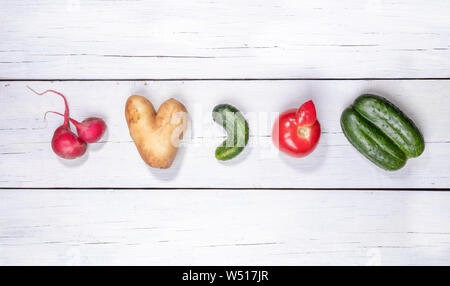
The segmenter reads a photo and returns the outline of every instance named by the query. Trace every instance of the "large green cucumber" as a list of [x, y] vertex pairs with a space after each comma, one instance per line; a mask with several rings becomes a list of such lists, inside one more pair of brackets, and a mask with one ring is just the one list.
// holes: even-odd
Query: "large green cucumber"
[[388, 170], [395, 170], [399, 169], [405, 165], [407, 158], [400, 148], [386, 136], [379, 131], [375, 126], [365, 119], [351, 107], [350, 107], [343, 111], [341, 118], [341, 124], [344, 134], [353, 146], [371, 161], [382, 168]]
[[371, 95], [362, 95], [356, 99], [353, 105], [344, 110], [341, 117], [341, 126], [344, 133], [347, 138], [354, 147], [375, 164], [386, 170], [398, 170], [404, 166], [408, 158], [417, 157], [424, 151], [424, 142], [423, 137], [412, 121], [396, 107], [384, 98], [379, 96]]
[[405, 153], [408, 158], [418, 157], [424, 151], [425, 143], [422, 135], [412, 120], [408, 118], [405, 114], [394, 105], [382, 97], [374, 95], [365, 94], [358, 97], [353, 104], [353, 108], [360, 114], [378, 128], [383, 133], [388, 137]]
[[244, 148], [248, 142], [249, 138], [249, 129], [248, 124], [244, 116], [240, 113], [238, 109], [228, 104], [221, 104], [214, 107], [212, 115], [213, 115], [213, 120], [222, 126], [226, 130], [227, 134], [227, 139], [223, 141], [223, 143], [216, 148], [215, 153], [215, 157], [219, 160], [228, 160], [233, 158], [239, 154]]

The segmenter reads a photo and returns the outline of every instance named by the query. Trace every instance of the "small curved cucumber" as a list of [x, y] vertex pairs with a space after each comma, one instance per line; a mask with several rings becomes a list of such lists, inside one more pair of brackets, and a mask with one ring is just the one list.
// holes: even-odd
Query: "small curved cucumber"
[[406, 156], [401, 149], [394, 144], [394, 142], [383, 134], [372, 124], [363, 117], [351, 107], [349, 107], [342, 113], [341, 120], [341, 126], [345, 135], [352, 145], [367, 158], [381, 168], [388, 170], [397, 170], [403, 167], [407, 160]]
[[212, 115], [214, 121], [222, 126], [226, 130], [227, 134], [227, 138], [222, 144], [217, 147], [215, 151], [215, 155], [216, 159], [221, 160], [228, 160], [233, 158], [237, 156], [244, 148], [247, 144], [249, 139], [249, 130], [248, 123], [238, 109], [230, 105], [226, 104], [221, 104], [214, 107]]
[[422, 135], [412, 120], [407, 117], [404, 113], [386, 99], [379, 96], [366, 94], [358, 97], [354, 102], [353, 107], [357, 112], [374, 125], [383, 133], [388, 137], [405, 153], [408, 158], [418, 157], [424, 151], [425, 143]]

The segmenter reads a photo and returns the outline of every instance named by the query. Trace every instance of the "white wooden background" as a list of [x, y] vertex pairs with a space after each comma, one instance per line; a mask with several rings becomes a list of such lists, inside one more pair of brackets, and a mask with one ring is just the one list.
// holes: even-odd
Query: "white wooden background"
[[[446, 1], [224, 1], [3, 1], [0, 5], [0, 106], [0, 228], [0, 265], [45, 264], [107, 264], [292, 265], [315, 264], [387, 265], [450, 264], [450, 179], [449, 174], [450, 148], [450, 17], [450, 3]], [[413, 117], [425, 136], [426, 150], [421, 157], [409, 161], [404, 169], [397, 172], [383, 172], [368, 162], [349, 145], [339, 128], [339, 113], [361, 92], [373, 92], [387, 96]], [[190, 130], [172, 168], [166, 171], [150, 169], [140, 159], [128, 134], [123, 113], [125, 100], [132, 93], [144, 94], [157, 105], [172, 95], [186, 105], [192, 117]], [[67, 94], [73, 116], [80, 119], [93, 115], [105, 117], [109, 128], [104, 140], [90, 146], [87, 156], [73, 162], [59, 160], [50, 150], [51, 133], [61, 122], [61, 118], [49, 117], [47, 126], [41, 119], [47, 109], [62, 109], [61, 99], [55, 96], [36, 96], [26, 89], [27, 84], [38, 90], [53, 88]], [[274, 112], [297, 106], [311, 98], [315, 101], [324, 132], [317, 150], [307, 158], [294, 159], [278, 154], [271, 143], [270, 132]], [[250, 146], [236, 161], [225, 164], [215, 161], [213, 152], [225, 133], [210, 120], [212, 106], [225, 102], [235, 104], [249, 117], [251, 132]]]

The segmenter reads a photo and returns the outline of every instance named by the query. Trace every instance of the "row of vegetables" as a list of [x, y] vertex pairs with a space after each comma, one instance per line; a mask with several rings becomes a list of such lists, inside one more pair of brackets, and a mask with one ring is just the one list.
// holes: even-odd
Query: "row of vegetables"
[[[425, 145], [423, 136], [412, 120], [393, 104], [383, 97], [369, 94], [364, 94], [355, 99], [352, 105], [345, 109], [342, 113], [340, 120], [342, 130], [349, 142], [368, 159], [378, 166], [386, 170], [397, 170], [403, 167], [410, 158], [417, 157], [423, 153]], [[282, 152], [295, 157], [303, 157], [311, 153], [318, 144], [321, 133], [320, 123], [317, 119], [315, 106], [312, 101], [308, 101], [297, 109], [292, 109], [282, 112], [274, 123], [272, 135], [273, 142]], [[239, 143], [239, 138], [245, 138], [245, 144], [248, 140], [248, 124], [236, 108], [224, 105], [219, 105], [214, 110], [213, 118], [220, 124], [226, 123], [229, 138], [236, 138], [234, 144]], [[216, 158], [223, 160], [231, 159], [244, 149], [241, 147], [232, 152], [225, 152], [221, 150], [227, 150], [225, 146], [229, 142], [224, 142], [216, 151]], [[228, 112], [236, 114], [235, 118], [231, 117], [232, 120], [223, 120], [227, 117], [223, 112], [226, 108]]]
[[[342, 113], [340, 120], [342, 131], [350, 143], [369, 160], [383, 169], [392, 171], [402, 168], [410, 158], [417, 157], [423, 153], [425, 145], [422, 134], [412, 120], [397, 107], [385, 98], [377, 95], [365, 94], [355, 99], [352, 105], [346, 108]], [[125, 116], [130, 134], [143, 160], [149, 165], [155, 168], [169, 168], [175, 159], [179, 144], [187, 128], [188, 112], [182, 103], [172, 98], [165, 101], [157, 111], [149, 100], [139, 95], [132, 95], [127, 100], [125, 106]], [[321, 134], [321, 127], [316, 115], [316, 109], [313, 101], [308, 101], [297, 109], [290, 109], [282, 112], [274, 122], [272, 137], [274, 145], [281, 151], [293, 157], [303, 157], [313, 152], [319, 141]], [[83, 156], [87, 149], [87, 144], [97, 142], [103, 135], [106, 129], [106, 124], [101, 118], [91, 117], [79, 122], [69, 116], [69, 109], [65, 95], [51, 89], [40, 93], [30, 89], [37, 94], [56, 93], [64, 99], [65, 107], [64, 114], [52, 111], [47, 111], [64, 117], [64, 123], [55, 130], [52, 140], [52, 148], [55, 154], [65, 159], [73, 159]], [[242, 113], [235, 107], [228, 104], [220, 104], [213, 108], [212, 118], [226, 130], [227, 138], [215, 149], [215, 157], [219, 160], [231, 160], [243, 151], [249, 140], [249, 125]], [[70, 129], [70, 122], [76, 127], [77, 135]]]

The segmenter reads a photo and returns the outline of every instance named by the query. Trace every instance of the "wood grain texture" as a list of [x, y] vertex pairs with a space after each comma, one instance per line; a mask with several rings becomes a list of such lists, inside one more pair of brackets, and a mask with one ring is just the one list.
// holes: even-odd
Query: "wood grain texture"
[[71, 78], [80, 79], [105, 78], [112, 79], [165, 78], [283, 78], [440, 77], [450, 77], [450, 16], [450, 2], [445, 0], [412, 1], [375, 0], [265, 1], [254, 0], [248, 1], [233, 0], [205, 1], [201, 0], [107, 1], [83, 1], [79, 0], [59, 1], [25, 1], [3, 0], [0, 9], [1, 24], [0, 29], [0, 78], [45, 79]]
[[[0, 187], [39, 187], [92, 188], [96, 187], [167, 188], [388, 188], [449, 188], [450, 134], [449, 116], [450, 112], [450, 81], [189, 81], [153, 82], [132, 81], [120, 82], [4, 82], [0, 88], [1, 105], [6, 107], [0, 115]], [[341, 111], [363, 92], [373, 92], [386, 96], [409, 115], [423, 132], [426, 143], [426, 151], [418, 158], [409, 160], [406, 167], [396, 172], [387, 172], [376, 167], [355, 150], [342, 134], [339, 122]], [[173, 166], [167, 170], [152, 169], [142, 161], [129, 135], [124, 116], [124, 105], [128, 96], [136, 93], [145, 96], [158, 106], [169, 97], [173, 96], [185, 105], [191, 116], [191, 123]], [[61, 117], [49, 117], [47, 128], [42, 119], [45, 111], [51, 109], [62, 111], [63, 105], [61, 98], [55, 95], [37, 96], [25, 88], [28, 83], [38, 90], [55, 89], [65, 93], [68, 98], [72, 116], [80, 120], [90, 116], [99, 116], [105, 119], [108, 125], [108, 132], [102, 142], [90, 145], [87, 155], [78, 160], [70, 161], [59, 159], [52, 152], [50, 142], [54, 129], [62, 123]], [[316, 104], [323, 133], [317, 149], [309, 156], [301, 159], [288, 157], [279, 153], [272, 143], [271, 137], [272, 123], [277, 113], [289, 108], [294, 108], [309, 99], [313, 99]], [[212, 121], [211, 110], [218, 103], [227, 103], [237, 106], [248, 119], [250, 127], [250, 143], [241, 155], [229, 163], [219, 163], [214, 156], [214, 148], [223, 141], [225, 131]]]
[[[341, 188], [416, 188], [450, 189], [449, 165], [450, 157], [450, 80], [387, 81], [353, 80], [359, 78], [450, 78], [450, 2], [445, 0], [411, 1], [380, 0], [310, 1], [170, 0], [100, 1], [2, 0], [0, 7], [0, 139], [0, 265], [391, 265], [450, 265], [450, 191], [342, 191]], [[340, 112], [362, 92], [373, 92], [386, 96], [413, 118], [426, 137], [426, 151], [421, 157], [409, 161], [403, 170], [393, 173], [382, 171], [363, 158], [345, 139], [339, 127]], [[165, 171], [150, 169], [141, 160], [128, 133], [123, 113], [126, 99], [132, 92], [147, 96], [157, 107], [171, 95], [183, 102], [191, 113], [192, 123], [173, 168]], [[83, 159], [71, 162], [58, 159], [49, 148], [54, 129], [63, 121], [59, 118], [49, 117], [47, 126], [42, 120], [43, 113], [50, 109], [62, 111], [62, 100], [55, 96], [36, 97], [24, 87], [28, 84], [39, 90], [54, 88], [68, 95], [72, 116], [80, 120], [93, 115], [104, 117], [110, 130], [100, 143], [90, 145], [88, 153]], [[295, 160], [278, 154], [271, 143], [270, 132], [276, 112], [297, 106], [311, 97], [316, 103], [323, 133], [317, 150], [307, 158]], [[224, 131], [211, 120], [211, 110], [217, 103], [231, 103], [248, 115], [251, 131], [250, 144], [236, 161], [223, 165], [214, 159], [214, 148], [223, 140]], [[133, 81], [11, 82], [7, 79], [164, 79], [169, 81]], [[175, 79], [313, 79], [339, 78], [343, 81], [215, 81], [170, 81]], [[296, 188], [292, 190], [212, 190], [208, 188]], [[164, 190], [98, 190], [97, 188], [169, 188]], [[331, 188], [326, 192], [304, 188]], [[206, 188], [182, 191], [172, 188]], [[70, 190], [47, 190], [56, 187]]]
[[286, 191], [210, 191], [178, 191], [174, 190], [154, 191], [137, 190], [123, 191], [70, 190], [65, 191], [1, 190], [0, 195], [0, 265], [115, 265], [120, 264], [143, 265], [444, 265], [450, 264], [450, 228], [450, 192]]

